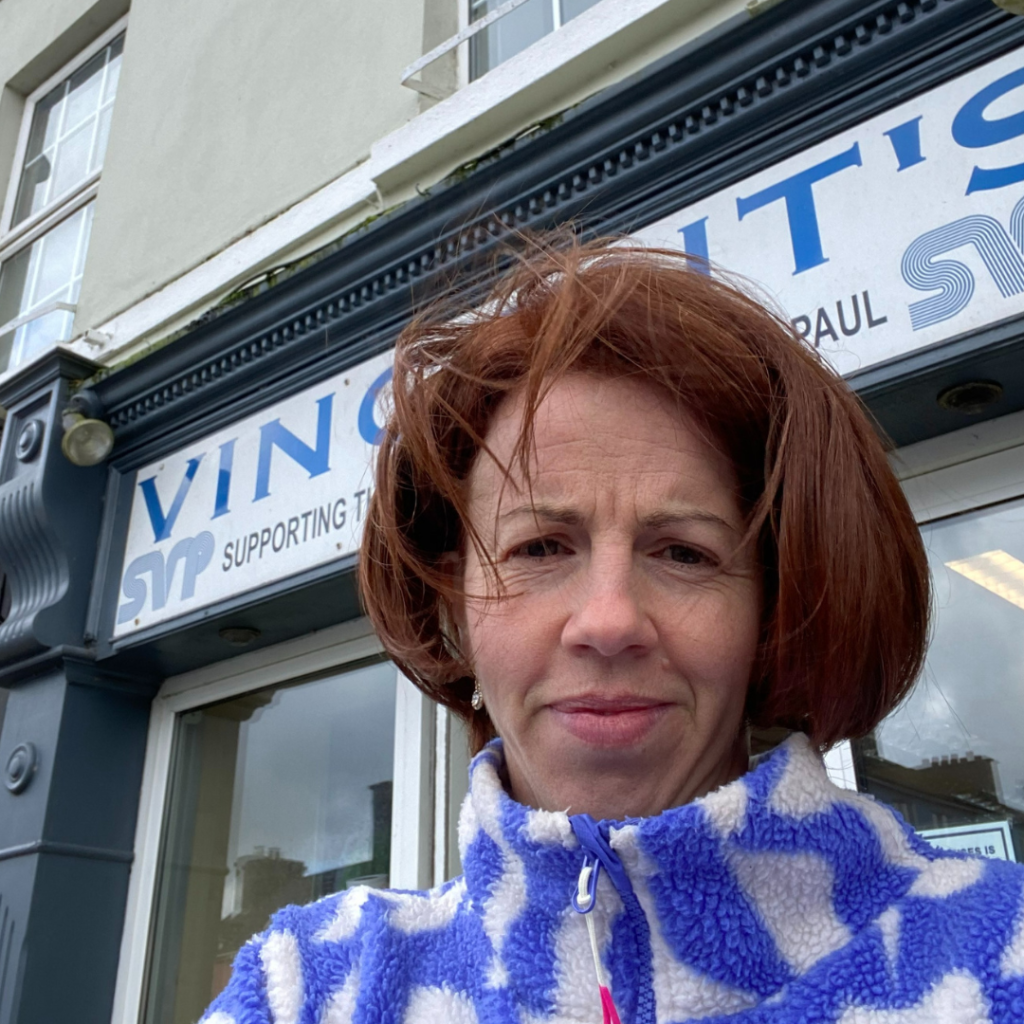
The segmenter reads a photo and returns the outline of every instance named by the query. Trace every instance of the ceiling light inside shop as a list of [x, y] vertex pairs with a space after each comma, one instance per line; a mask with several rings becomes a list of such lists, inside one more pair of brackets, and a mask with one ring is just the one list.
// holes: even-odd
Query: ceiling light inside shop
[[1024, 610], [1024, 563], [1003, 550], [992, 550], [965, 559], [946, 562], [947, 567], [1016, 606]]

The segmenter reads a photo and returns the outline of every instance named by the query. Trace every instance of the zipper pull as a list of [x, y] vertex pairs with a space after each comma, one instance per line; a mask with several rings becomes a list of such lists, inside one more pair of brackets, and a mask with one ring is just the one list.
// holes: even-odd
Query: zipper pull
[[603, 1017], [602, 1024], [621, 1024], [610, 990], [607, 976], [599, 954], [595, 925], [591, 913], [596, 901], [596, 890], [597, 880], [600, 869], [600, 862], [585, 856], [579, 877], [577, 887], [572, 899], [574, 909], [583, 916], [586, 922], [599, 990]]

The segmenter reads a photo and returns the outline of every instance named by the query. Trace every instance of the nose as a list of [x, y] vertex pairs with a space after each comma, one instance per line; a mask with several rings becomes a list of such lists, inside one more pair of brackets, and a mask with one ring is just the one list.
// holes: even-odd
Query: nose
[[564, 646], [578, 653], [590, 651], [605, 657], [613, 657], [626, 653], [638, 656], [648, 652], [656, 643], [656, 631], [634, 575], [630, 556], [593, 562], [578, 581], [579, 587], [574, 604], [563, 628], [561, 640]]

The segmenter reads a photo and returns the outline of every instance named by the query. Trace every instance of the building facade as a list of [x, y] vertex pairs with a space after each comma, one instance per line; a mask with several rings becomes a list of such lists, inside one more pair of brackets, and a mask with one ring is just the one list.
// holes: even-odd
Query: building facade
[[574, 224], [585, 235], [616, 233], [695, 253], [754, 282], [849, 381], [895, 446], [893, 461], [922, 528], [936, 584], [936, 623], [927, 667], [914, 695], [870, 736], [828, 753], [833, 778], [889, 802], [936, 844], [1024, 859], [1024, 630], [1024, 229], [1024, 22], [983, 0], [486, 0], [383, 0], [383, 4], [157, 3], [152, 0], [0, 0], [0, 407], [0, 938], [0, 1024], [191, 1024], [226, 981], [234, 952], [283, 903], [307, 901], [356, 883], [426, 887], [459, 871], [454, 825], [465, 785], [466, 741], [462, 728], [397, 675], [361, 614], [353, 573], [395, 337], [418, 304], [454, 284], [473, 302], [510, 232]]

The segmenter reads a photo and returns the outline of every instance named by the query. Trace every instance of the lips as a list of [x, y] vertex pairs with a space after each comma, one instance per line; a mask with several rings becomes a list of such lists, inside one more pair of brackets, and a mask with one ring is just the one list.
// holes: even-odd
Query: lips
[[548, 708], [558, 725], [572, 736], [588, 745], [603, 747], [627, 747], [640, 742], [669, 710], [671, 705], [664, 701], [631, 695], [586, 695], [552, 703]]

